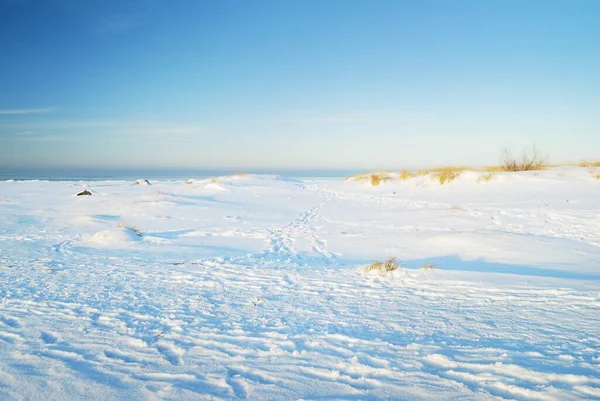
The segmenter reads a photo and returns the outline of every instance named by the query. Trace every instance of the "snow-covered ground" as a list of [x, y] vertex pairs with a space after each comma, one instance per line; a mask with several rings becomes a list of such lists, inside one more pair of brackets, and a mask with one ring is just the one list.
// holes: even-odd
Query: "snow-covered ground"
[[[373, 187], [364, 182], [258, 176], [223, 177], [216, 180], [167, 181], [141, 185], [123, 181], [88, 182], [0, 182], [0, 400], [141, 399], [497, 399], [539, 400], [600, 399], [600, 183], [586, 169], [564, 167], [539, 172], [499, 173], [489, 182], [478, 182], [479, 173], [467, 172], [443, 187], [426, 176]], [[404, 266], [387, 276], [360, 271], [367, 263], [395, 256]], [[426, 271], [418, 267], [432, 261], [438, 268]], [[73, 196], [87, 187], [93, 196]]]

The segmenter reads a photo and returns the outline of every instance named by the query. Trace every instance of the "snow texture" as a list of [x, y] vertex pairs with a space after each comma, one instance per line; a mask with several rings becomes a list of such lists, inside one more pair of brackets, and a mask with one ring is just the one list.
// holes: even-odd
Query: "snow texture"
[[[386, 182], [376, 187], [357, 181], [282, 178], [275, 176], [236, 176], [207, 180], [153, 181], [151, 187], [124, 181], [78, 182], [0, 181], [0, 400], [225, 399], [493, 399], [544, 400], [600, 399], [600, 183], [584, 168], [556, 168], [539, 172], [499, 173], [490, 182], [477, 182], [478, 173], [467, 172], [443, 187], [427, 177]], [[363, 273], [365, 264], [395, 256], [403, 267], [386, 275]], [[72, 196], [88, 186], [95, 196]], [[435, 269], [419, 269], [424, 263], [434, 263]]]

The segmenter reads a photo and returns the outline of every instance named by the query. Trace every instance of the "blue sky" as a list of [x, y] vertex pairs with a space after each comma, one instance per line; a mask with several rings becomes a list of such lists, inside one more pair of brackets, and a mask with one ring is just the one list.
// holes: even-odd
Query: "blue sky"
[[600, 0], [459, 1], [255, 0], [168, 1], [154, 0], [0, 0], [0, 166], [46, 166], [215, 168], [312, 168], [351, 169], [405, 168], [452, 164], [469, 165], [497, 164], [503, 147], [518, 149], [536, 142], [557, 162], [600, 157]]

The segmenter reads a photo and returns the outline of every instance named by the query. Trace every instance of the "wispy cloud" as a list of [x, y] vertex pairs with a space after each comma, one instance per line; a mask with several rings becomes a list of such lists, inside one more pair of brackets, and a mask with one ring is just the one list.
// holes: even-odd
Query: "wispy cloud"
[[140, 121], [88, 120], [52, 120], [50, 121], [33, 121], [13, 123], [0, 123], [0, 135], [22, 141], [59, 141], [100, 138], [113, 142], [124, 142], [142, 140], [154, 140], [184, 142], [197, 138], [207, 131], [200, 125], [162, 122]]
[[406, 113], [390, 112], [362, 112], [340, 113], [331, 113], [327, 114], [312, 112], [289, 112], [271, 119], [273, 122], [289, 124], [307, 124], [330, 125], [358, 125], [381, 124], [389, 124], [406, 122], [412, 116]]
[[41, 114], [50, 112], [56, 109], [52, 107], [47, 107], [45, 108], [40, 108], [18, 109], [0, 109], [0, 115], [12, 115], [33, 114]]

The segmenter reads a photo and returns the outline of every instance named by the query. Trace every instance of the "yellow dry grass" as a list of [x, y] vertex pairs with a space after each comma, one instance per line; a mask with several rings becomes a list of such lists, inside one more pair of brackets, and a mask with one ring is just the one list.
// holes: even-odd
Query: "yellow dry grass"
[[396, 262], [395, 258], [390, 258], [383, 262], [376, 261], [370, 264], [364, 268], [364, 272], [378, 271], [381, 275], [385, 275], [400, 268], [400, 265]]
[[449, 173], [461, 173], [466, 170], [474, 170], [470, 167], [462, 166], [447, 166], [445, 167], [438, 167], [434, 168], [417, 170], [414, 175], [440, 174]]
[[497, 172], [501, 172], [505, 171], [503, 167], [504, 166], [487, 166], [482, 169], [482, 170], [486, 172], [492, 173]]
[[414, 175], [408, 170], [403, 170], [399, 173], [398, 178], [399, 180], [404, 181], [409, 179], [413, 177]]
[[383, 182], [390, 180], [391, 178], [389, 175], [385, 174], [371, 174], [370, 177], [371, 184], [374, 186], [380, 185]]
[[596, 180], [600, 180], [600, 172], [594, 171], [591, 172], [591, 173]]
[[446, 170], [442, 171], [436, 172], [432, 174], [432, 177], [440, 183], [440, 185], [443, 185], [452, 181], [461, 175], [462, 171], [463, 170]]
[[347, 180], [352, 180], [361, 181], [366, 180], [370, 181], [371, 185], [375, 186], [379, 185], [383, 182], [390, 181], [393, 177], [389, 173], [385, 172], [378, 172], [380, 173], [375, 173], [361, 174], [353, 176], [347, 178]]
[[593, 161], [587, 160], [583, 160], [578, 163], [579, 168], [580, 167], [600, 167], [600, 160]]

